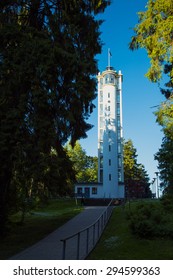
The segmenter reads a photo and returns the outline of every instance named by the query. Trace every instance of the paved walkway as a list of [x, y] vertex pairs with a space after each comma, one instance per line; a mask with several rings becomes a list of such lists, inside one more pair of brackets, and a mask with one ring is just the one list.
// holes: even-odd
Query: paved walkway
[[[65, 224], [50, 234], [48, 236], [32, 246], [18, 254], [17, 254], [10, 258], [10, 260], [61, 260], [62, 258], [63, 244], [60, 240], [73, 234], [85, 228], [95, 222], [98, 218], [104, 211], [107, 207], [100, 207], [86, 207], [83, 212], [82, 212], [73, 218]], [[66, 250], [66, 259], [72, 260], [77, 258], [77, 239], [76, 237], [67, 241]], [[79, 259], [86, 259], [86, 232], [81, 234], [80, 243], [80, 250]], [[90, 230], [89, 235], [89, 252], [92, 248], [93, 240], [93, 230]], [[96, 233], [97, 235], [97, 229], [95, 229]]]

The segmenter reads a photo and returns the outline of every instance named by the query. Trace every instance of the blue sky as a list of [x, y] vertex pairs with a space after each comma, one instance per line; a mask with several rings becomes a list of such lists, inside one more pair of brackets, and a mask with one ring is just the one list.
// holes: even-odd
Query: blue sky
[[[108, 64], [108, 48], [110, 48], [112, 55], [111, 60], [111, 64], [115, 69], [116, 71], [121, 70], [123, 75], [123, 132], [125, 140], [131, 139], [137, 151], [138, 157], [138, 163], [143, 163], [151, 179], [155, 176], [154, 172], [157, 171], [157, 161], [154, 161], [154, 155], [158, 150], [162, 142], [163, 134], [161, 131], [161, 127], [156, 123], [154, 114], [152, 113], [158, 108], [150, 108], [159, 104], [165, 99], [160, 92], [157, 84], [153, 84], [144, 76], [150, 64], [145, 49], [134, 51], [129, 50], [128, 45], [132, 36], [134, 35], [133, 28], [138, 22], [137, 12], [144, 10], [148, 0], [112, 0], [112, 4], [108, 7], [102, 17], [105, 21], [101, 27], [101, 39], [104, 44], [103, 46], [101, 55], [97, 55], [99, 71], [103, 72]], [[81, 145], [88, 155], [97, 156], [97, 98], [95, 101], [96, 108], [88, 121], [95, 126], [87, 133], [88, 138], [80, 141]]]

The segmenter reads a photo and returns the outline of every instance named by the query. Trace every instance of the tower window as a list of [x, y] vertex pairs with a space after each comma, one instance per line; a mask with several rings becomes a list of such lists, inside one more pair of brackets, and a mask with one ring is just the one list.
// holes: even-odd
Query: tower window
[[92, 189], [92, 194], [97, 194], [97, 189], [98, 188], [94, 187]]
[[111, 174], [109, 174], [109, 181], [111, 181]]
[[103, 140], [103, 129], [100, 129], [100, 140]]
[[111, 159], [109, 159], [109, 166], [111, 166]]
[[118, 181], [121, 182], [122, 181], [122, 177], [121, 170], [118, 170]]
[[100, 117], [100, 128], [103, 128], [104, 124], [104, 120], [103, 117]]
[[120, 117], [118, 115], [117, 120], [118, 127], [120, 127]]
[[117, 103], [120, 103], [120, 94], [118, 90], [117, 95]]
[[117, 115], [120, 115], [120, 103], [117, 103]]
[[111, 150], [111, 145], [109, 143], [109, 153]]
[[101, 156], [100, 159], [100, 168], [103, 168], [103, 156]]
[[110, 111], [110, 106], [108, 106], [108, 111]]
[[120, 140], [121, 136], [120, 130], [118, 130], [118, 140]]
[[79, 187], [77, 189], [77, 194], [80, 195], [82, 194], [82, 189], [83, 188]]
[[108, 83], [114, 84], [114, 75], [110, 74], [106, 74], [105, 77], [105, 81], [106, 85]]
[[118, 153], [121, 153], [121, 145], [122, 144], [118, 143]]
[[118, 156], [118, 167], [122, 168], [121, 167], [122, 163], [121, 158], [121, 156]]
[[102, 184], [103, 180], [103, 170], [100, 170], [100, 181]]
[[103, 91], [100, 91], [100, 102], [103, 102]]
[[100, 115], [103, 115], [103, 104], [100, 104]]
[[108, 93], [108, 98], [110, 98], [110, 93]]
[[100, 153], [103, 153], [103, 142], [100, 142]]

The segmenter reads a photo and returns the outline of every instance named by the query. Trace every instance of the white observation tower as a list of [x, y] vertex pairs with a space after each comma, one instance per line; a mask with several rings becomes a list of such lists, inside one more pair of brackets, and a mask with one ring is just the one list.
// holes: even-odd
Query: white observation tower
[[124, 198], [124, 181], [123, 160], [122, 141], [123, 137], [122, 124], [122, 79], [123, 77], [120, 70], [118, 73], [110, 65], [110, 60], [111, 54], [109, 49], [108, 52], [108, 66], [105, 71], [97, 75], [98, 81], [98, 182], [103, 184], [103, 197], [108, 198]]

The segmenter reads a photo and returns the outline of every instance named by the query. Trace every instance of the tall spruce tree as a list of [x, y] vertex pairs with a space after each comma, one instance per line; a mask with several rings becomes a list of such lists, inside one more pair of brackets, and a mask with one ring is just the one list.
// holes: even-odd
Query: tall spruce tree
[[[64, 181], [64, 175], [60, 171], [68, 159], [62, 147], [69, 137], [73, 146], [77, 138], [86, 137], [86, 131], [92, 127], [87, 123], [87, 119], [94, 107], [93, 102], [95, 95], [96, 82], [94, 77], [97, 72], [97, 62], [94, 56], [101, 52], [101, 45], [99, 28], [102, 21], [96, 19], [95, 15], [104, 11], [111, 1], [95, 0], [90, 1], [78, 0], [6, 0], [0, 2], [0, 93], [0, 118], [1, 122], [0, 149], [1, 166], [0, 175], [0, 230], [2, 234], [7, 215], [7, 205], [11, 183], [14, 177], [14, 169], [23, 163], [24, 177], [34, 178], [38, 183], [45, 167], [40, 162], [50, 155], [52, 148], [56, 150], [57, 156], [57, 165], [59, 164], [59, 180]], [[22, 185], [27, 184], [23, 181]], [[20, 164], [18, 162], [21, 157]]]
[[155, 154], [155, 158], [158, 162], [158, 167], [160, 171], [160, 178], [163, 183], [164, 193], [172, 194], [173, 197], [173, 142], [171, 138], [165, 137], [163, 140], [161, 147], [157, 153]]

